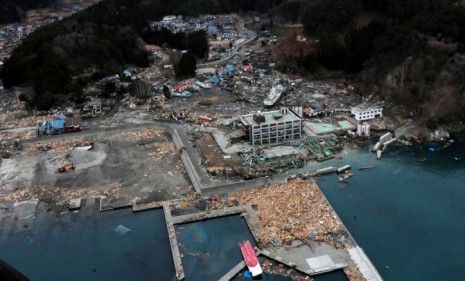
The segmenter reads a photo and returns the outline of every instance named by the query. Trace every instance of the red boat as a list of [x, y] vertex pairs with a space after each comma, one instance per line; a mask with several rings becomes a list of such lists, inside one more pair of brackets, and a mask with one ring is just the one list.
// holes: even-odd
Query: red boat
[[256, 254], [250, 242], [248, 240], [246, 241], [239, 242], [239, 246], [242, 253], [242, 255], [247, 266], [253, 277], [254, 277], [258, 276], [262, 274], [262, 269], [260, 265]]

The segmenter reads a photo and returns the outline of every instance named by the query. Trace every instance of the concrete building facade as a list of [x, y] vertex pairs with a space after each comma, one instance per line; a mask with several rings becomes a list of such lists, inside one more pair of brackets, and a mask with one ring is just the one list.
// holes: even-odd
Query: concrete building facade
[[279, 110], [264, 112], [258, 112], [254, 114], [245, 115], [240, 118], [242, 126], [252, 145], [260, 145], [269, 144], [301, 139], [302, 135], [302, 119], [292, 111], [284, 107]]
[[383, 112], [383, 108], [375, 105], [371, 105], [366, 103], [363, 103], [356, 106], [351, 109], [351, 113], [354, 115], [354, 119], [358, 121], [370, 120], [375, 118], [382, 117], [383, 115], [382, 110]]

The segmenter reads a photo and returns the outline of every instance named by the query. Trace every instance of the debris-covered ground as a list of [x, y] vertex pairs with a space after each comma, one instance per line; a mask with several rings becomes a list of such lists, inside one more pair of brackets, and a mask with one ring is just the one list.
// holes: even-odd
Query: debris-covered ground
[[309, 281], [313, 280], [310, 276], [302, 274], [298, 272], [293, 269], [276, 262], [270, 260], [266, 258], [261, 257], [259, 258], [260, 262], [260, 266], [261, 265], [264, 272], [269, 273], [275, 274], [283, 276], [287, 276], [291, 277], [293, 281]]
[[116, 206], [127, 204], [134, 200], [149, 201], [167, 200], [181, 197], [191, 192], [190, 183], [183, 165], [169, 133], [162, 129], [154, 128], [140, 128], [109, 132], [100, 132], [82, 137], [78, 134], [68, 134], [41, 141], [25, 143], [17, 155], [3, 160], [0, 170], [0, 200], [13, 201], [35, 198], [45, 201], [60, 204], [68, 201], [74, 197], [104, 196]]
[[350, 266], [345, 268], [344, 267], [344, 272], [350, 281], [364, 281], [366, 280], [363, 276], [359, 269], [355, 266]]
[[196, 141], [199, 151], [202, 158], [202, 164], [206, 167], [208, 172], [213, 175], [224, 175], [228, 174], [232, 176], [238, 172], [241, 168], [241, 162], [240, 158], [236, 155], [228, 155], [226, 158], [221, 151], [212, 135], [208, 133], [203, 133]]
[[324, 196], [316, 185], [301, 179], [296, 179], [283, 184], [273, 185], [250, 191], [236, 192], [230, 193], [226, 199], [221, 197], [214, 197], [209, 200], [209, 207], [212, 209], [217, 209], [231, 204], [236, 205], [252, 205], [260, 221], [261, 230], [260, 245], [264, 247], [280, 245], [289, 245], [293, 240], [324, 242], [340, 248], [345, 246], [348, 235], [333, 209], [327, 202]]
[[18, 99], [11, 96], [5, 95], [0, 89], [0, 129], [7, 129], [25, 127], [35, 126], [37, 122], [46, 120], [49, 116], [46, 112], [40, 113], [29, 110], [26, 108], [26, 104]]
[[0, 123], [1, 128], [9, 128], [24, 127], [28, 127], [33, 126], [37, 124], [37, 122], [43, 121], [49, 118], [49, 116], [41, 116], [31, 115], [29, 111], [23, 110], [16, 110], [12, 111], [5, 111], [0, 114]]
[[104, 186], [99, 186], [99, 188], [91, 187], [84, 187], [72, 189], [60, 188], [61, 187], [52, 188], [48, 186], [38, 186], [31, 188], [20, 188], [6, 195], [0, 194], [0, 202], [20, 202], [36, 198], [47, 204], [48, 209], [58, 211], [68, 209], [68, 205], [71, 199], [97, 197], [102, 197], [119, 198], [124, 192], [121, 188], [121, 184], [111, 184]]

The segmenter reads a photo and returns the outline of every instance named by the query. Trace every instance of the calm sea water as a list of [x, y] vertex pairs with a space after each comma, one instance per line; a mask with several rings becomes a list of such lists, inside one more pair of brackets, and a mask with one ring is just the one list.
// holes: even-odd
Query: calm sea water
[[[1, 236], [0, 247], [0, 258], [11, 264], [33, 281], [83, 281], [114, 281], [168, 281], [175, 280], [173, 263], [162, 210], [132, 213], [130, 209], [125, 209], [101, 213], [96, 211], [92, 212], [68, 213], [58, 217], [46, 214], [40, 215], [38, 219], [29, 229]], [[243, 259], [238, 246], [238, 241], [249, 240], [254, 244], [253, 238], [243, 218], [239, 216], [231, 216], [180, 225], [176, 226], [186, 279], [190, 281], [210, 281], [217, 280], [225, 273]], [[317, 277], [316, 281], [345, 281], [344, 275], [340, 272]], [[292, 279], [280, 275], [265, 274], [262, 280], [275, 281], [291, 281]]]
[[249, 240], [254, 245], [256, 245], [244, 219], [240, 216], [230, 216], [195, 222], [176, 226], [176, 231], [178, 234], [178, 242], [180, 245], [180, 251], [183, 256], [182, 259], [186, 280], [193, 281], [217, 280], [241, 261], [242, 257], [238, 244], [240, 241]]
[[[390, 149], [378, 162], [373, 154], [367, 151], [354, 152], [344, 155], [342, 159], [324, 164], [352, 164], [355, 176], [346, 184], [339, 183], [336, 176], [324, 177], [318, 180], [319, 185], [343, 221], [378, 269], [385, 280], [431, 281], [444, 280], [464, 280], [465, 266], [465, 141], [462, 139], [447, 149], [437, 153], [430, 153], [423, 147]], [[361, 171], [356, 168], [373, 165], [374, 169]]]
[[[335, 271], [337, 272], [333, 272], [312, 277], [314, 281], [348, 281], [347, 277], [346, 276], [343, 271]], [[261, 280], [266, 281], [290, 281], [294, 280], [291, 277], [281, 276], [282, 275], [264, 273]], [[250, 281], [251, 279], [243, 276], [243, 275], [240, 276], [234, 279], [234, 281]]]
[[[81, 213], [69, 213], [59, 217], [48, 216], [32, 226], [30, 230], [10, 235], [8, 239], [0, 241], [0, 258], [17, 268], [33, 281], [112, 281], [173, 280], [174, 274], [174, 267], [171, 256], [171, 252], [162, 210], [157, 210], [132, 214], [130, 209], [96, 213], [85, 216]], [[120, 225], [132, 230], [124, 234], [114, 230]]]

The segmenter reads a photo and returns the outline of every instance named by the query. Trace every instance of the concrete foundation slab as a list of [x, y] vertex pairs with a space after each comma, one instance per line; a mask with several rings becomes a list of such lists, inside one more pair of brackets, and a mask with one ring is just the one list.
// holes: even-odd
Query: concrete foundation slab
[[302, 243], [293, 243], [294, 245], [272, 249], [267, 249], [262, 251], [263, 255], [284, 264], [294, 268], [299, 271], [311, 275], [319, 274], [333, 271], [354, 264], [348, 252], [336, 249], [329, 245], [321, 243], [315, 243], [309, 246]]
[[80, 198], [76, 198], [78, 199], [71, 199], [69, 203], [69, 210], [77, 210], [81, 208], [81, 203], [82, 199]]
[[324, 271], [329, 270], [335, 266], [334, 262], [332, 260], [328, 255], [323, 255], [325, 256], [322, 256], [306, 259], [307, 264], [311, 267], [310, 268], [314, 269], [317, 271]]

